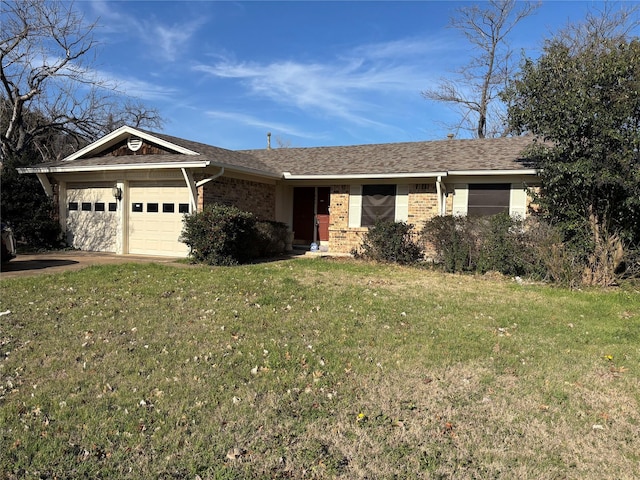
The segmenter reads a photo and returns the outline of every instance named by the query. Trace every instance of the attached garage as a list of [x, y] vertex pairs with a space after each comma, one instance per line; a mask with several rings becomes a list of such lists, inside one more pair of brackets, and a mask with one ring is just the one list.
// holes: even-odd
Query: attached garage
[[104, 184], [68, 184], [66, 208], [67, 222], [67, 242], [76, 249], [104, 252], [116, 252], [116, 244], [119, 230], [119, 217], [118, 210], [120, 206], [112, 194], [112, 186]]
[[145, 182], [136, 183], [132, 182], [129, 187], [128, 240], [128, 253], [164, 256], [186, 256], [189, 252], [188, 246], [179, 241], [182, 230], [184, 214], [190, 213], [190, 206], [189, 191], [183, 182], [156, 184]]

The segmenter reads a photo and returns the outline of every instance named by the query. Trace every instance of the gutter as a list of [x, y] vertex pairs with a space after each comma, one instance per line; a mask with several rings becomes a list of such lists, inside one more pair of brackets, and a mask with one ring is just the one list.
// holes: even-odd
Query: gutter
[[[225, 171], [225, 167], [221, 167], [221, 170], [216, 174], [205, 179], [198, 181], [195, 185], [196, 188], [201, 186], [209, 182], [218, 178], [223, 175]], [[183, 170], [183, 175], [185, 172], [183, 168]]]
[[454, 175], [465, 176], [485, 176], [520, 175], [534, 175], [538, 174], [538, 170], [534, 169], [521, 169], [517, 170], [474, 170], [452, 171], [448, 171], [447, 175], [450, 176]]
[[440, 176], [446, 176], [448, 172], [435, 172], [413, 173], [391, 174], [355, 174], [333, 175], [296, 175], [289, 172], [284, 172], [282, 176], [285, 180], [338, 180], [361, 179], [393, 179], [404, 178], [408, 179], [413, 178], [436, 178]]
[[20, 174], [31, 173], [67, 173], [84, 172], [107, 171], [134, 170], [163, 169], [190, 168], [204, 168], [210, 165], [210, 161], [194, 161], [192, 162], [176, 162], [158, 163], [136, 164], [99, 165], [91, 166], [62, 166], [44, 167], [23, 167], [17, 169]]

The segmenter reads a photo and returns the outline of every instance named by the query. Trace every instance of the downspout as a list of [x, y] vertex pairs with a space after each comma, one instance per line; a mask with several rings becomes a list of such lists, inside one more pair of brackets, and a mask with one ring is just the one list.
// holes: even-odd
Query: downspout
[[223, 175], [225, 170], [223, 166], [217, 174], [202, 180], [196, 183], [193, 177], [192, 173], [185, 168], [181, 168], [182, 173], [189, 188], [190, 200], [193, 212], [197, 212], [197, 199], [198, 195], [197, 191], [198, 187], [202, 186], [210, 181], [214, 180]]
[[442, 176], [438, 175], [437, 178], [436, 182], [437, 200], [438, 214], [439, 216], [443, 216], [443, 207], [444, 201], [443, 203], [442, 182]]
[[225, 167], [221, 167], [221, 170], [216, 174], [212, 176], [202, 180], [196, 183], [196, 187], [199, 187], [209, 182], [218, 178], [223, 175], [225, 171]]

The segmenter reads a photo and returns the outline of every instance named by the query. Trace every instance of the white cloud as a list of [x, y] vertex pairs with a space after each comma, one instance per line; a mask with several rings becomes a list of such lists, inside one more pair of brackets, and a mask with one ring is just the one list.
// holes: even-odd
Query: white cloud
[[194, 65], [193, 70], [221, 79], [236, 80], [249, 94], [269, 99], [277, 104], [293, 107], [312, 115], [344, 120], [353, 125], [382, 129], [393, 128], [381, 121], [375, 121], [386, 117], [385, 106], [412, 98], [419, 102], [419, 92], [436, 83], [436, 73], [441, 68], [438, 61], [451, 47], [451, 41], [440, 38], [410, 38], [381, 43], [363, 45], [340, 53], [328, 61], [299, 62], [288, 60], [276, 60], [270, 63], [238, 61], [228, 58], [219, 58], [211, 63]]
[[179, 58], [187, 49], [190, 40], [207, 21], [206, 16], [184, 22], [164, 23], [156, 15], [146, 18], [140, 18], [122, 12], [116, 8], [117, 3], [108, 3], [101, 1], [95, 1], [90, 3], [92, 9], [100, 18], [99, 25], [102, 32], [109, 34], [119, 35], [125, 38], [133, 36], [147, 46], [149, 54], [157, 56], [164, 61], [172, 62]]
[[408, 60], [417, 64], [421, 62], [428, 62], [435, 57], [440, 57], [453, 49], [459, 46], [459, 41], [456, 45], [456, 39], [441, 35], [437, 38], [408, 38], [386, 42], [374, 43], [360, 46], [353, 49], [348, 55], [365, 58], [369, 60], [386, 60], [396, 61], [401, 58], [404, 62]]
[[118, 86], [118, 90], [129, 96], [145, 100], [166, 100], [175, 96], [178, 91], [173, 88], [147, 82], [143, 80], [132, 78], [115, 78], [114, 80]]
[[270, 131], [276, 132], [280, 134], [290, 135], [302, 138], [313, 139], [318, 139], [325, 138], [321, 135], [308, 133], [301, 130], [293, 126], [282, 123], [264, 120], [247, 114], [235, 112], [219, 111], [210, 110], [205, 112], [206, 115], [212, 118], [227, 120], [248, 126], [264, 128], [265, 132]]
[[144, 32], [141, 35], [141, 39], [150, 46], [160, 47], [159, 54], [167, 61], [175, 61], [181, 54], [192, 37], [202, 25], [205, 21], [203, 18], [199, 20], [186, 23], [169, 26], [165, 26], [158, 24], [147, 24], [146, 27], [149, 28], [148, 33]]
[[90, 74], [93, 79], [105, 88], [111, 89], [121, 94], [142, 100], [166, 100], [175, 97], [178, 91], [174, 88], [153, 83], [131, 77], [127, 77], [117, 76], [110, 72], [102, 70], [91, 70]]
[[301, 110], [314, 112], [346, 120], [354, 124], [385, 127], [382, 123], [371, 120], [370, 111], [380, 108], [381, 97], [418, 92], [425, 82], [426, 75], [411, 64], [393, 64], [389, 62], [373, 62], [366, 58], [352, 56], [334, 62], [330, 64], [283, 61], [264, 64], [244, 62], [220, 61], [211, 65], [197, 64], [193, 70], [221, 78], [240, 80], [250, 93], [268, 98], [277, 103], [294, 106]]

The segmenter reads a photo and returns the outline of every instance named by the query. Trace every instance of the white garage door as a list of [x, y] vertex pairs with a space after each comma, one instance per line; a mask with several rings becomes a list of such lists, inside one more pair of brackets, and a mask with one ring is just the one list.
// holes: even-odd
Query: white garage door
[[113, 196], [111, 186], [98, 187], [94, 186], [70, 186], [67, 190], [67, 242], [75, 248], [88, 251], [116, 252], [116, 240], [118, 232], [118, 215], [117, 211], [120, 206]]
[[183, 225], [182, 220], [185, 213], [190, 213], [189, 193], [186, 186], [131, 184], [129, 192], [129, 253], [138, 254], [184, 257], [189, 253], [188, 246], [179, 241]]

